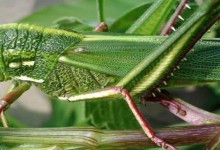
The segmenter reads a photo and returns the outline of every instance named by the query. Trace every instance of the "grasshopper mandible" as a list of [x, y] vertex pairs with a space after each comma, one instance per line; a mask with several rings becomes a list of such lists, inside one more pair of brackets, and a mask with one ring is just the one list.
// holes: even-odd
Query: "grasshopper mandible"
[[[0, 80], [4, 81], [9, 79], [13, 79], [21, 82], [16, 86], [4, 97], [0, 100], [0, 111], [2, 111], [18, 97], [31, 86], [31, 82], [35, 84], [46, 93], [51, 96], [56, 97], [62, 100], [75, 101], [85, 100], [92, 101], [96, 99], [113, 97], [118, 98], [124, 98], [135, 117], [147, 136], [158, 145], [167, 148], [175, 150], [176, 148], [156, 136], [153, 130], [141, 114], [133, 100], [133, 96], [143, 94], [145, 98], [151, 94], [155, 96], [154, 92], [162, 83], [166, 84], [166, 78], [173, 70], [179, 62], [201, 37], [220, 16], [219, 11], [219, 2], [216, 2], [200, 9], [175, 33], [167, 39], [163, 38], [156, 40], [152, 37], [127, 35], [101, 34], [97, 33], [91, 34], [85, 34], [56, 29], [51, 29], [33, 25], [21, 24], [8, 24], [0, 26], [0, 42], [1, 46], [0, 67]], [[120, 69], [114, 65], [113, 61], [108, 59], [113, 57], [116, 62], [119, 59], [131, 59], [133, 66], [127, 64], [120, 61], [122, 66]], [[158, 44], [162, 44], [150, 53], [146, 43], [152, 43], [154, 48]], [[140, 57], [131, 56], [132, 51], [136, 50]], [[123, 67], [129, 71], [120, 71]], [[116, 53], [121, 53], [121, 55], [116, 56]], [[209, 41], [204, 40], [204, 44]], [[215, 7], [216, 11], [211, 10]]]

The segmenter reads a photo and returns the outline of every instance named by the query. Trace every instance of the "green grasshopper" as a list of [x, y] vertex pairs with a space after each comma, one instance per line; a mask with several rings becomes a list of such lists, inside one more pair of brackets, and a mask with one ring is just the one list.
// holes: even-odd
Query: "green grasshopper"
[[[197, 11], [178, 31], [168, 38], [162, 37], [155, 37], [97, 33], [81, 33], [43, 27], [34, 25], [22, 24], [12, 24], [0, 25], [0, 42], [1, 46], [0, 65], [0, 81], [12, 79], [20, 82], [3, 97], [0, 102], [0, 110], [1, 112], [24, 92], [29, 89], [32, 83], [36, 85], [43, 91], [52, 97], [56, 97], [61, 100], [74, 101], [86, 100], [91, 101], [104, 98], [124, 98], [135, 117], [147, 136], [158, 145], [167, 148], [175, 150], [176, 148], [160, 138], [156, 136], [153, 130], [138, 109], [132, 97], [143, 95], [145, 98], [151, 95], [156, 96], [155, 91], [160, 92], [159, 86], [162, 84], [166, 85], [167, 76], [171, 74], [181, 60], [192, 47], [220, 16], [220, 2], [213, 2], [214, 4], [208, 4]], [[195, 48], [196, 52], [202, 44], [207, 46], [211, 43], [218, 46], [220, 41], [204, 40], [199, 42]], [[211, 10], [216, 7], [215, 11]]]

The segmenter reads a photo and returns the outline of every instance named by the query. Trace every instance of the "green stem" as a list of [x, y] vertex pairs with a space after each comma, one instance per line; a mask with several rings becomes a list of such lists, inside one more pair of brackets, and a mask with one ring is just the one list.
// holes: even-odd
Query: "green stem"
[[104, 22], [104, 13], [103, 9], [104, 5], [103, 4], [103, 0], [97, 0], [97, 10], [98, 14], [99, 22]]
[[[39, 144], [44, 147], [47, 146], [57, 146], [62, 148], [73, 147], [79, 147], [82, 149], [104, 149], [127, 148], [138, 147], [136, 148], [145, 147], [154, 147], [155, 145], [150, 139], [146, 137], [142, 131], [113, 131], [101, 130], [93, 128], [32, 128], [0, 128], [0, 141], [2, 145], [14, 145], [16, 144], [21, 145], [23, 144], [35, 146], [39, 146]], [[179, 145], [187, 145], [197, 143], [207, 143], [211, 138], [217, 134], [220, 129], [220, 124], [211, 125], [193, 126], [174, 127], [161, 130], [157, 130], [157, 135], [166, 141], [172, 144]]]

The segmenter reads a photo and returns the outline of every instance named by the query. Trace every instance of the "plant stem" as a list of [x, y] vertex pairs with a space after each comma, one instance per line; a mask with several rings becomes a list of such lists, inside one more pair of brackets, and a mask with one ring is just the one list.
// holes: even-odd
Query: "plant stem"
[[103, 0], [97, 0], [97, 10], [98, 14], [99, 22], [104, 22], [104, 10], [103, 6], [104, 8]]
[[[93, 128], [0, 128], [0, 142], [7, 145], [14, 144], [30, 144], [52, 145], [50, 146], [57, 145], [61, 147], [66, 146], [70, 147], [77, 146], [81, 148], [88, 149], [99, 149], [97, 148], [106, 149], [126, 148], [137, 147], [152, 147], [156, 146], [143, 132], [139, 131], [113, 131], [101, 130]], [[187, 145], [197, 143], [208, 143], [212, 138], [220, 129], [220, 124], [209, 124], [211, 125], [191, 126], [173, 127], [160, 130], [157, 131], [157, 135], [168, 142], [175, 145]]]

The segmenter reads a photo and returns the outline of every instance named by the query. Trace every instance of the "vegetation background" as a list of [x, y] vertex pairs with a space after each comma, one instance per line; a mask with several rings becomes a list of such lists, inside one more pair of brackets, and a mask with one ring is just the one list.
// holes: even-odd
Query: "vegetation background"
[[[65, 17], [71, 17], [73, 16], [91, 26], [95, 26], [98, 22], [96, 9], [95, 0], [52, 0], [18, 0], [20, 1], [12, 0], [0, 0], [0, 24], [20, 21], [29, 23], [38, 24], [46, 26], [51, 26], [58, 19]], [[57, 126], [65, 126], [71, 125], [70, 120], [71, 116], [74, 115], [71, 108], [62, 102], [56, 101], [49, 101], [47, 96], [35, 87], [33, 87], [16, 101], [8, 110], [9, 118], [16, 118], [17, 125], [21, 126], [36, 127], [48, 126], [52, 125]], [[217, 112], [220, 105], [220, 92], [214, 87], [219, 86], [216, 84], [208, 87], [206, 86], [194, 87], [190, 87], [186, 89], [178, 88], [180, 89], [171, 90], [173, 94], [175, 94], [194, 105], [212, 112]], [[147, 106], [140, 106], [147, 119], [152, 123], [154, 127], [162, 127], [176, 123], [183, 123], [181, 120], [168, 112], [158, 104], [147, 103]], [[109, 2], [105, 8], [106, 10], [107, 24], [111, 24], [116, 19], [129, 10], [147, 1], [145, 0], [138, 0], [124, 3], [126, 0], [116, 0], [113, 2]], [[9, 82], [1, 84], [0, 94], [3, 95], [6, 88], [9, 84]], [[114, 7], [114, 2], [117, 2], [119, 8]], [[37, 11], [33, 14], [30, 14], [34, 11]]]

